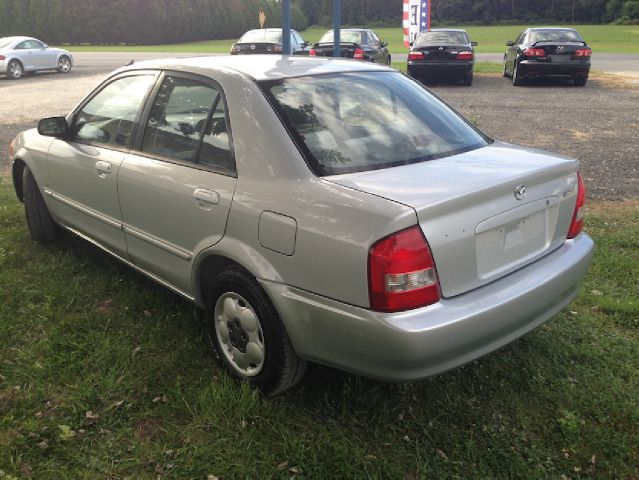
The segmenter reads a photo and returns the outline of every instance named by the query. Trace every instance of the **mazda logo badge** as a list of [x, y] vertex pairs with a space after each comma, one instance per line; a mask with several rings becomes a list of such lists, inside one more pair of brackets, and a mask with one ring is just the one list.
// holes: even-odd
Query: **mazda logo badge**
[[526, 192], [526, 187], [523, 185], [518, 185], [514, 190], [514, 198], [520, 201], [524, 199]]
[[562, 52], [564, 50], [564, 46], [558, 46], [557, 48], [557, 52]]

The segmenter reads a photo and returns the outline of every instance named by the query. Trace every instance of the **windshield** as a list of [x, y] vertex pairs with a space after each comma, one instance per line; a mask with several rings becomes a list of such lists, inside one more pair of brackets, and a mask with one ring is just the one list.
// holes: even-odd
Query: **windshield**
[[530, 33], [530, 43], [541, 42], [578, 42], [585, 43], [579, 33], [574, 30], [535, 30]]
[[261, 86], [300, 149], [311, 169], [319, 176], [372, 170], [425, 161], [452, 155], [484, 146], [488, 139], [470, 125], [466, 121], [417, 83], [397, 72], [368, 72], [364, 73], [347, 73], [293, 78], [285, 80], [262, 82]]
[[417, 38], [414, 43], [415, 47], [434, 45], [453, 45], [468, 44], [469, 42], [466, 32], [452, 31], [431, 31], [429, 32], [422, 32]]
[[[349, 43], [356, 43], [360, 44], [365, 42], [362, 41], [362, 32], [356, 31], [340, 30], [340, 42]], [[332, 30], [325, 33], [320, 39], [319, 43], [333, 43], [334, 38], [334, 34]]]
[[247, 32], [239, 39], [238, 43], [262, 42], [273, 43], [281, 43], [281, 30], [260, 29], [262, 30], [252, 30]]

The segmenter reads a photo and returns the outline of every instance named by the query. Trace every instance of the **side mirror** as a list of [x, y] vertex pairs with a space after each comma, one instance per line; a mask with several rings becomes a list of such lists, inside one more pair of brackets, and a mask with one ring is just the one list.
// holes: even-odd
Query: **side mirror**
[[506, 42], [506, 46], [512, 46], [514, 45], [514, 41], [510, 40]]
[[477, 46], [478, 44], [478, 42], [474, 41], [472, 41], [470, 42], [471, 46]]
[[412, 47], [414, 43], [415, 42], [410, 42], [409, 45], [410, 46]]
[[63, 138], [67, 136], [69, 132], [69, 128], [67, 123], [65, 117], [59, 116], [61, 117], [52, 117], [41, 119], [38, 123], [37, 130], [40, 135], [61, 138]]
[[43, 44], [43, 48], [42, 46], [43, 49], [47, 49], [50, 47], [46, 44]]
[[381, 43], [381, 47], [383, 48], [388, 46], [388, 42], [382, 41]]
[[308, 41], [305, 41], [303, 45], [304, 48], [309, 46], [312, 44]]

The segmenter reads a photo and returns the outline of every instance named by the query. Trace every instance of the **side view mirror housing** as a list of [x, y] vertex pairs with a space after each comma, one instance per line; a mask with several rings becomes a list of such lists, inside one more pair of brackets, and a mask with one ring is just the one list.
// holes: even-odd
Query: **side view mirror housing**
[[384, 41], [381, 42], [381, 47], [386, 47], [388, 46], [388, 42]]
[[307, 47], [311, 45], [312, 44], [308, 41], [305, 41], [303, 45], [303, 47]]
[[478, 44], [479, 43], [475, 41], [471, 41], [471, 46], [477, 46]]
[[510, 40], [506, 42], [506, 46], [512, 46], [514, 45], [514, 41]]
[[412, 47], [414, 43], [415, 42], [410, 42], [409, 45], [410, 46]]
[[42, 119], [38, 123], [37, 130], [40, 135], [61, 138], [63, 138], [67, 136], [69, 132], [69, 128], [65, 117], [61, 116], [57, 117], [50, 117]]
[[43, 49], [48, 49], [49, 48], [48, 44], [43, 44]]

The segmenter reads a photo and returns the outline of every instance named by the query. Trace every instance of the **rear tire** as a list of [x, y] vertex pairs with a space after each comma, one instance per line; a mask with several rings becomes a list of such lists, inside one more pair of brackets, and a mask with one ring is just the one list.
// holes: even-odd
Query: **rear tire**
[[513, 86], [519, 86], [523, 85], [524, 81], [523, 77], [519, 74], [518, 62], [515, 60], [513, 68], [512, 77], [512, 82]]
[[294, 350], [283, 324], [275, 308], [262, 288], [252, 276], [239, 266], [232, 266], [218, 274], [213, 280], [207, 300], [207, 332], [222, 365], [232, 377], [241, 382], [246, 382], [258, 388], [266, 395], [275, 395], [293, 387], [302, 377], [306, 367], [306, 361], [298, 357]]
[[15, 80], [19, 79], [23, 76], [24, 72], [24, 68], [20, 61], [14, 59], [10, 61], [7, 67], [7, 71], [6, 73], [9, 79]]
[[583, 77], [577, 77], [573, 79], [574, 86], [577, 86], [582, 87], [586, 85], [588, 78], [587, 76]]
[[471, 86], [473, 81], [473, 72], [471, 72], [463, 78], [463, 85], [466, 86]]
[[23, 172], [22, 178], [23, 184], [23, 198], [27, 222], [30, 233], [33, 240], [38, 242], [47, 243], [56, 240], [57, 236], [57, 227], [48, 210], [31, 170], [25, 166]]

